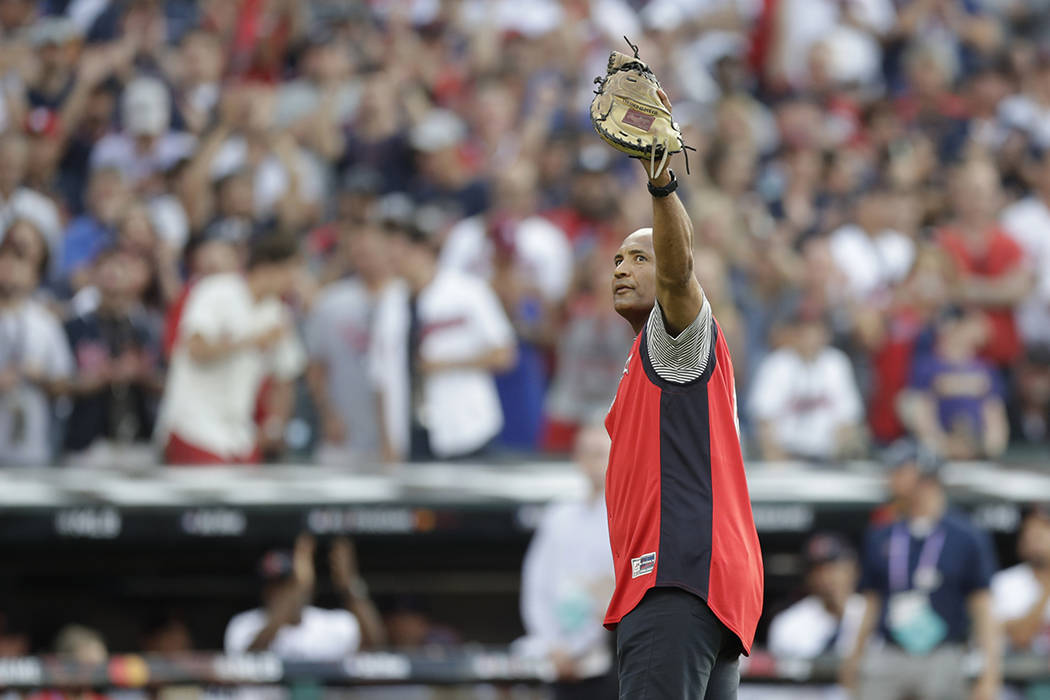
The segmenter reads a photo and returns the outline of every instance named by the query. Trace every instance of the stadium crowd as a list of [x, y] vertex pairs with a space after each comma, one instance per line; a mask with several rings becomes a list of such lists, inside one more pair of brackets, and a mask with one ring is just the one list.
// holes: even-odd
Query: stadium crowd
[[996, 458], [1015, 445], [1046, 445], [1050, 437], [1050, 25], [1045, 0], [587, 0], [543, 1], [3, 0], [0, 13], [0, 459], [3, 465], [198, 463], [312, 458], [333, 464], [569, 450], [575, 431], [609, 406], [631, 338], [608, 298], [613, 248], [651, 215], [640, 171], [599, 142], [587, 119], [592, 80], [627, 33], [660, 76], [694, 154], [680, 190], [695, 223], [697, 272], [735, 357], [744, 439], [753, 458], [828, 461], [871, 454], [907, 434], [948, 459]]

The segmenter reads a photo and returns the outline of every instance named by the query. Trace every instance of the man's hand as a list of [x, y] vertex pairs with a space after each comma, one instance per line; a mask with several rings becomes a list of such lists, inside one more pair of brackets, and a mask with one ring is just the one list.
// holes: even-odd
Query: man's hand
[[854, 655], [852, 655], [843, 659], [839, 665], [838, 680], [840, 686], [852, 695], [856, 690], [859, 672], [860, 658]]
[[575, 660], [571, 655], [560, 649], [556, 649], [550, 653], [550, 659], [555, 668], [557, 680], [563, 682], [571, 682], [579, 679], [579, 674], [577, 670]]
[[300, 589], [307, 590], [312, 589], [315, 582], [314, 556], [316, 547], [316, 543], [312, 535], [303, 532], [297, 537], [293, 552], [293, 578]]
[[251, 341], [251, 345], [260, 352], [267, 352], [283, 339], [288, 330], [287, 324], [283, 322], [253, 337]]
[[329, 556], [332, 584], [341, 591], [347, 591], [360, 580], [360, 575], [355, 547], [350, 539], [345, 537], [339, 537], [332, 541], [329, 552]]
[[989, 674], [985, 674], [980, 677], [975, 684], [971, 692], [971, 700], [996, 700], [999, 696], [1000, 684], [997, 678]]
[[337, 445], [344, 444], [347, 438], [348, 432], [344, 423], [340, 416], [334, 410], [329, 410], [324, 412], [321, 417], [322, 427], [322, 433], [324, 441], [330, 444]]

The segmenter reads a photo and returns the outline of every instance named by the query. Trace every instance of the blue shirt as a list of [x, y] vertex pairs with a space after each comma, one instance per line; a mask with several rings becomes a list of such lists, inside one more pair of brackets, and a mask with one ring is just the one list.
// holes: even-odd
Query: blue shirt
[[[940, 575], [939, 585], [930, 592], [930, 605], [947, 625], [946, 643], [965, 643], [969, 640], [970, 622], [968, 599], [972, 593], [989, 588], [991, 579], [997, 568], [994, 550], [987, 534], [977, 528], [964, 516], [949, 511], [934, 529], [944, 528], [945, 539], [935, 567]], [[889, 552], [892, 532], [901, 522], [870, 528], [866, 536], [859, 590], [864, 593], [873, 592], [879, 594], [883, 600], [879, 629], [885, 639], [892, 640], [887, 624], [887, 601], [891, 593], [889, 578]], [[912, 585], [922, 549], [928, 537], [917, 538], [909, 533], [908, 562], [908, 584]]]
[[935, 354], [915, 361], [911, 373], [910, 384], [912, 388], [929, 393], [936, 403], [939, 421], [943, 430], [950, 432], [959, 429], [960, 422], [966, 431], [979, 435], [984, 433], [983, 416], [984, 403], [989, 399], [1003, 398], [1004, 392], [1001, 377], [992, 365], [980, 359], [958, 362], [947, 361]]
[[87, 214], [72, 220], [66, 231], [63, 246], [60, 268], [60, 274], [63, 279], [67, 278], [84, 266], [92, 263], [97, 255], [112, 241], [113, 235], [112, 231]]

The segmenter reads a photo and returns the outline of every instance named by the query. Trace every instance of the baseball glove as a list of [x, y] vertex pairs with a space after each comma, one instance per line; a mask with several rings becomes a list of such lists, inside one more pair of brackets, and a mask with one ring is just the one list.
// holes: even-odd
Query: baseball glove
[[660, 96], [660, 83], [647, 64], [639, 60], [638, 47], [625, 38], [634, 53], [633, 57], [617, 51], [611, 52], [606, 75], [594, 79], [598, 86], [590, 110], [591, 121], [599, 136], [616, 149], [636, 158], [649, 160], [651, 177], [657, 177], [663, 170], [670, 155], [685, 150], [685, 146], [677, 123], [673, 121], [671, 113]]

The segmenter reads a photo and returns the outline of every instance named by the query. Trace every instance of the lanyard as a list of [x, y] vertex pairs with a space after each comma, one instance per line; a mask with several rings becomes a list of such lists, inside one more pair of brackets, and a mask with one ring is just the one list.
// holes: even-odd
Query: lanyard
[[[893, 530], [889, 547], [889, 581], [891, 591], [906, 591], [911, 589], [909, 582], [908, 567], [910, 543], [910, 537], [907, 526], [901, 522]], [[943, 527], [938, 527], [933, 533], [926, 538], [919, 556], [916, 572], [934, 569], [939, 558], [945, 539], [945, 532]]]

